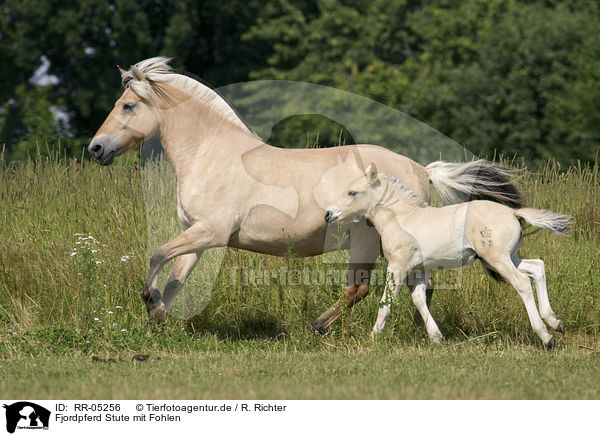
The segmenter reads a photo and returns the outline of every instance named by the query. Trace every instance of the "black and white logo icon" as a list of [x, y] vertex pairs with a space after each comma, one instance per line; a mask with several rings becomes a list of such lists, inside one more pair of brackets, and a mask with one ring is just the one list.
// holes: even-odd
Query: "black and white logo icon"
[[14, 433], [16, 429], [48, 429], [50, 415], [50, 411], [43, 407], [31, 402], [22, 401], [7, 405], [2, 405], [6, 410], [6, 429], [10, 434]]

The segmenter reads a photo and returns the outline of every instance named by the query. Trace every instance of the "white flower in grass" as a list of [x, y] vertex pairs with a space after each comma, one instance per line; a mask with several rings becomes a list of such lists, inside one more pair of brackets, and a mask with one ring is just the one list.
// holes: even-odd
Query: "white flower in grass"
[[126, 255], [125, 255], [121, 257], [121, 261], [124, 262], [125, 262], [130, 259], [130, 256]]

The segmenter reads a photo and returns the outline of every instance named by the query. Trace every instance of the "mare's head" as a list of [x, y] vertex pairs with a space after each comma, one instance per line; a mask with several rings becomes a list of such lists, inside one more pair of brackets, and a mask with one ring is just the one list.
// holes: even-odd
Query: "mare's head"
[[162, 89], [161, 82], [165, 82], [171, 75], [171, 69], [168, 65], [169, 58], [155, 57], [140, 62], [127, 71], [120, 69], [125, 91], [117, 101], [112, 111], [96, 133], [88, 148], [95, 161], [103, 165], [109, 165], [113, 162], [115, 157], [131, 149], [143, 141], [157, 134], [162, 106], [160, 97], [165, 93]]
[[339, 220], [346, 221], [356, 220], [365, 215], [373, 205], [375, 198], [374, 191], [380, 184], [377, 169], [374, 163], [371, 163], [366, 169], [362, 175], [348, 185], [347, 190], [326, 209], [326, 213], [324, 218], [326, 222], [332, 224]]

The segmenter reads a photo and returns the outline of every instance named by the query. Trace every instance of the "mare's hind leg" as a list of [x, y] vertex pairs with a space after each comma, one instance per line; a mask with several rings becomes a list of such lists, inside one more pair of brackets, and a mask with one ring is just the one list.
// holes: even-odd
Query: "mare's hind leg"
[[[372, 269], [380, 253], [380, 237], [374, 227], [370, 227], [364, 220], [351, 225], [351, 236], [350, 260], [348, 268], [348, 272], [347, 285], [344, 289], [344, 296], [347, 307], [351, 307], [363, 299], [369, 293], [369, 283]], [[331, 324], [341, 316], [342, 310], [340, 303], [338, 301], [311, 323], [312, 329], [317, 332], [321, 332], [328, 328]]]
[[540, 314], [544, 321], [551, 327], [559, 332], [564, 333], [564, 325], [556, 316], [550, 305], [547, 289], [544, 261], [537, 259], [527, 259], [513, 258], [513, 261], [518, 270], [526, 274], [532, 278], [535, 284]]
[[518, 270], [513, 263], [509, 256], [498, 259], [484, 259], [491, 267], [505, 278], [517, 291], [523, 300], [532, 328], [542, 341], [547, 348], [551, 348], [555, 345], [553, 336], [549, 334], [538, 312], [529, 276]]

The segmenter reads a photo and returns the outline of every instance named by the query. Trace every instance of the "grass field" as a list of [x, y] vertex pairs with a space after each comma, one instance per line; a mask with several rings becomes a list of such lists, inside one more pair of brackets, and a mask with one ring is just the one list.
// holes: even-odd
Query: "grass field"
[[[479, 265], [437, 275], [436, 283], [451, 285], [436, 292], [431, 310], [448, 340], [443, 346], [430, 344], [423, 330], [413, 327], [411, 298], [405, 291], [396, 302], [385, 331], [373, 341], [369, 337], [383, 287], [377, 283], [363, 303], [346, 312], [326, 335], [315, 336], [307, 330], [308, 323], [341, 297], [341, 284], [348, 253], [343, 251], [302, 260], [291, 255], [279, 259], [226, 248], [207, 257], [204, 265], [195, 269], [173, 311], [180, 317], [196, 314], [189, 322], [172, 316], [163, 327], [150, 326], [140, 296], [151, 251], [177, 233], [173, 177], [164, 162], [141, 167], [131, 155], [109, 167], [53, 156], [17, 163], [0, 163], [0, 391], [5, 398], [428, 398], [600, 398], [600, 256], [600, 185], [598, 165], [561, 168], [551, 162], [535, 172], [521, 172], [519, 181], [528, 205], [573, 214], [576, 226], [570, 239], [539, 231], [525, 239], [522, 256], [545, 259], [551, 304], [568, 331], [563, 335], [556, 333], [557, 348], [547, 353], [531, 330], [523, 304], [514, 289], [490, 279]], [[298, 285], [289, 281], [307, 273], [326, 278]], [[136, 355], [148, 356], [143, 362], [133, 359]]]

